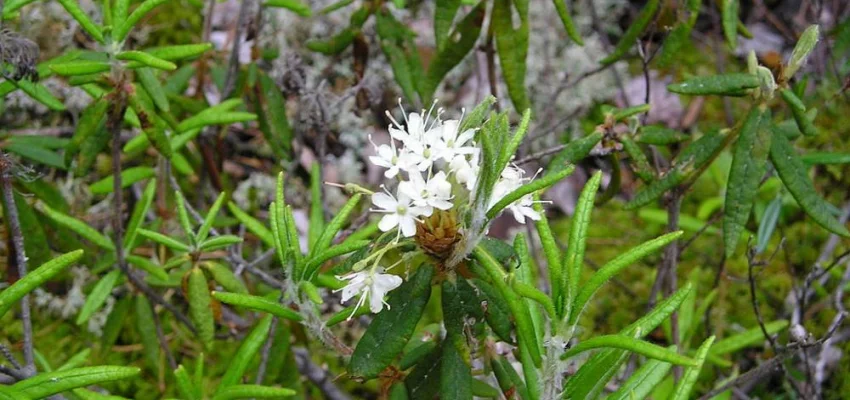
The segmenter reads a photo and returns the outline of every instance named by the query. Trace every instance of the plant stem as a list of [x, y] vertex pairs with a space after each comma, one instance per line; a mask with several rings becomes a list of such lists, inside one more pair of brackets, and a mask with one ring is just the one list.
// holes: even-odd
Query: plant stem
[[[11, 160], [4, 154], [0, 152], [0, 180], [2, 180], [3, 199], [6, 209], [6, 217], [8, 222], [17, 264], [18, 279], [24, 278], [27, 274], [27, 260], [22, 232], [17, 208], [14, 197], [14, 189], [12, 185]], [[34, 362], [33, 339], [29, 293], [21, 298], [21, 311], [23, 331], [23, 351], [25, 367], [24, 373], [29, 376], [35, 374], [36, 370]]]

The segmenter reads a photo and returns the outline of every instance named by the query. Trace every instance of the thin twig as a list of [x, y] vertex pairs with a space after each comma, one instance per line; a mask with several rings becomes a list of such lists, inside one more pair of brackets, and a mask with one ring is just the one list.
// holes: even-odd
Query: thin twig
[[173, 354], [168, 344], [167, 338], [165, 337], [161, 322], [159, 317], [153, 304], [149, 303], [152, 312], [156, 333], [160, 346], [165, 354], [168, 364], [172, 371], [177, 369], [177, 365]]
[[274, 341], [276, 331], [279, 323], [279, 319], [273, 316], [268, 336], [261, 351], [261, 357], [256, 376], [255, 384], [262, 385], [264, 380], [271, 351]]
[[333, 378], [329, 375], [327, 370], [316, 365], [310, 358], [309, 353], [306, 349], [300, 348], [291, 348], [293, 352], [299, 372], [310, 380], [322, 393], [327, 400], [347, 400], [351, 398], [339, 389], [333, 382]]
[[[11, 161], [4, 153], [0, 152], [0, 180], [2, 180], [3, 199], [6, 209], [6, 213], [15, 254], [19, 279], [23, 279], [27, 274], [27, 260], [24, 243], [17, 207], [14, 198], [14, 189], [12, 185]], [[21, 313], [23, 333], [23, 350], [26, 374], [31, 375], [36, 373], [36, 368], [34, 362], [33, 336], [29, 293], [21, 297]]]

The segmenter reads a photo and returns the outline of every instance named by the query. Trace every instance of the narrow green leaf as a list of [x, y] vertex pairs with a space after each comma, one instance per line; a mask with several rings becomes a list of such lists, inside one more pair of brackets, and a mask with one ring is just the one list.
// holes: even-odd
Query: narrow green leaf
[[177, 65], [169, 61], [164, 60], [145, 52], [131, 50], [119, 53], [116, 55], [116, 59], [124, 61], [135, 61], [149, 67], [169, 71], [177, 70]]
[[331, 247], [321, 252], [306, 262], [303, 279], [308, 281], [312, 279], [319, 267], [320, 267], [327, 261], [339, 256], [350, 253], [368, 246], [373, 242], [370, 240], [351, 240]]
[[581, 342], [575, 346], [567, 350], [561, 357], [561, 359], [567, 359], [586, 351], [602, 348], [613, 348], [627, 350], [654, 359], [667, 362], [678, 365], [691, 366], [695, 366], [696, 362], [692, 359], [660, 346], [625, 335], [619, 334], [615, 335], [608, 335], [596, 336]]
[[95, 134], [95, 132], [103, 126], [105, 115], [109, 102], [103, 98], [98, 98], [95, 102], [88, 106], [83, 112], [79, 119], [73, 136], [70, 143], [65, 150], [65, 162], [66, 166], [70, 166], [72, 160], [80, 148], [82, 144]]
[[[58, 75], [67, 76], [89, 75], [108, 71], [112, 68], [109, 63], [100, 61], [91, 61], [81, 60], [79, 61], [73, 61], [62, 63], [51, 64], [49, 68]], [[71, 0], [63, 0], [67, 2]]]
[[[155, 176], [155, 172], [154, 168], [141, 166], [139, 167], [133, 167], [125, 169], [121, 172], [122, 188], [126, 188], [131, 186], [135, 183]], [[94, 194], [102, 194], [111, 193], [113, 189], [113, 176], [109, 176], [101, 180], [90, 185], [89, 190]]]
[[[597, 171], [587, 182], [579, 196], [571, 224], [568, 248], [563, 261], [565, 274], [561, 277], [561, 291], [563, 298], [556, 301], [556, 305], [559, 309], [561, 317], [565, 317], [572, 321], [576, 320], [571, 313], [575, 307], [580, 286], [581, 270], [584, 262], [587, 234], [590, 223], [595, 197], [601, 183], [602, 171]], [[581, 311], [577, 307], [574, 311]]]
[[243, 241], [242, 238], [238, 237], [234, 235], [220, 235], [206, 240], [198, 244], [198, 249], [205, 251], [212, 251], [221, 249], [229, 247]]
[[435, 0], [434, 27], [434, 35], [438, 51], [442, 51], [447, 43], [448, 35], [455, 17], [461, 4], [461, 0]]
[[567, 34], [573, 41], [579, 45], [584, 45], [583, 41], [570, 15], [564, 0], [553, 0], [553, 3]]
[[[442, 347], [442, 354], [440, 370], [440, 398], [447, 399], [468, 400], [472, 400], [473, 396], [471, 391], [472, 381], [471, 369], [458, 347], [459, 346], [466, 346], [465, 340], [458, 340], [457, 343], [451, 342], [445, 342]], [[464, 336], [455, 336], [460, 339]], [[466, 354], [468, 357], [468, 348]]]
[[561, 169], [566, 168], [570, 165], [577, 163], [587, 156], [590, 152], [602, 139], [603, 133], [599, 131], [595, 131], [589, 135], [569, 142], [564, 149], [560, 152], [551, 160], [546, 169], [546, 173], [553, 173]]
[[139, 228], [143, 222], [156, 194], [156, 178], [152, 178], [148, 182], [142, 194], [142, 197], [136, 202], [130, 219], [127, 226], [123, 244], [124, 248], [130, 248], [135, 241]]
[[314, 246], [314, 254], [319, 254], [329, 248], [337, 234], [348, 221], [350, 217], [362, 198], [362, 194], [358, 193], [353, 195], [326, 226], [317, 240]]
[[265, 312], [278, 317], [294, 321], [300, 321], [304, 318], [295, 311], [276, 302], [263, 297], [245, 294], [220, 292], [212, 292], [213, 297], [223, 303], [259, 311]]
[[104, 43], [104, 38], [100, 28], [90, 19], [86, 13], [79, 5], [77, 0], [57, 0], [65, 9], [80, 25], [90, 36], [100, 43]]
[[762, 216], [757, 233], [756, 253], [760, 254], [766, 249], [770, 239], [777, 225], [778, 220], [780, 216], [782, 207], [782, 200], [781, 196], [777, 196], [769, 203]]
[[802, 101], [796, 96], [792, 90], [788, 89], [784, 89], [780, 91], [780, 93], [783, 99], [790, 109], [800, 131], [807, 136], [816, 136], [818, 133], [818, 129], [809, 118], [806, 112], [806, 108]]
[[93, 367], [85, 367], [62, 371], [39, 374], [10, 386], [11, 389], [19, 392], [28, 398], [38, 399], [43, 398], [69, 390], [134, 377], [140, 373], [140, 369], [135, 367], [109, 366], [97, 366]]
[[641, 126], [638, 134], [635, 139], [638, 143], [655, 145], [660, 146], [665, 146], [670, 144], [682, 142], [686, 139], [685, 135], [679, 131], [656, 125], [648, 125], [644, 126]]
[[298, 0], [266, 0], [263, 6], [270, 7], [285, 8], [303, 17], [310, 17], [312, 14], [310, 7]]
[[15, 82], [11, 81], [14, 86], [20, 89], [33, 99], [43, 104], [51, 110], [56, 111], [64, 111], [66, 108], [63, 102], [56, 98], [44, 85], [24, 80]]
[[427, 264], [418, 268], [417, 272], [399, 287], [390, 293], [387, 300], [388, 308], [377, 314], [358, 343], [351, 357], [348, 367], [349, 375], [356, 377], [361, 377], [367, 379], [374, 378], [390, 364], [402, 350], [410, 338], [427, 304], [431, 294], [431, 280], [433, 273], [433, 268]]
[[214, 113], [208, 112], [203, 112], [181, 122], [178, 126], [177, 130], [180, 132], [185, 132], [194, 129], [212, 125], [228, 125], [243, 122], [253, 121], [257, 119], [256, 114], [244, 112], [218, 112]]
[[226, 197], [226, 193], [220, 193], [219, 195], [211, 207], [210, 207], [204, 220], [197, 232], [197, 241], [202, 242], [206, 240], [209, 233], [212, 227], [213, 223], [223, 204]]
[[272, 232], [261, 222], [242, 210], [233, 202], [228, 203], [228, 208], [233, 216], [243, 224], [244, 224], [248, 231], [258, 236], [262, 242], [269, 246], [275, 246], [275, 241]]
[[163, 266], [158, 265], [149, 259], [144, 257], [132, 254], [128, 254], [126, 258], [129, 263], [138, 268], [163, 281], [168, 281], [169, 277], [165, 270]]
[[759, 79], [756, 75], [748, 73], [729, 73], [729, 74], [706, 76], [699, 76], [691, 78], [681, 83], [667, 85], [668, 91], [675, 93], [689, 95], [741, 95], [748, 89], [753, 89], [759, 87], [760, 83]]
[[322, 182], [321, 169], [318, 163], [314, 162], [311, 168], [311, 180], [310, 184], [311, 196], [311, 200], [308, 235], [308, 246], [311, 254], [315, 254], [315, 246], [316, 242], [322, 234], [325, 225], [324, 212], [324, 206], [322, 200]]
[[[760, 327], [755, 327], [748, 330], [718, 341], [713, 345], [709, 351], [709, 356], [719, 356], [732, 353], [744, 348], [764, 343], [766, 339]], [[790, 323], [786, 320], [776, 320], [765, 324], [765, 329], [770, 335], [775, 334], [785, 329]]]
[[120, 270], [114, 269], [101, 279], [100, 279], [86, 298], [86, 300], [77, 317], [76, 324], [80, 325], [88, 321], [92, 314], [99, 310], [104, 303], [114, 287], [120, 275]]
[[53, 209], [43, 202], [38, 202], [35, 207], [45, 215], [56, 223], [73, 231], [94, 244], [108, 250], [115, 250], [114, 242], [87, 224], [79, 220]]
[[241, 294], [248, 294], [248, 290], [242, 282], [228, 266], [212, 261], [202, 262], [201, 265], [212, 277], [214, 281], [215, 281], [225, 289], [231, 292]]
[[204, 346], [204, 348], [208, 350], [212, 348], [214, 341], [214, 335], [215, 325], [210, 294], [206, 277], [201, 269], [197, 268], [193, 268], [189, 273], [187, 288], [187, 298], [189, 305], [190, 316], [197, 330], [198, 336]]
[[793, 76], [805, 62], [808, 56], [814, 48], [819, 38], [819, 29], [818, 25], [811, 25], [803, 32], [794, 49], [787, 65], [784, 70], [785, 77], [789, 78]]
[[162, 85], [160, 84], [159, 80], [151, 68], [139, 68], [136, 72], [136, 77], [141, 85], [151, 98], [158, 109], [168, 113], [170, 107], [166, 93]]
[[[653, 388], [660, 383], [667, 375], [672, 366], [670, 363], [656, 360], [649, 360], [630, 377], [613, 393], [606, 399], [617, 400], [644, 399], [650, 397]], [[671, 349], [675, 348], [671, 345]]]
[[275, 153], [279, 158], [286, 159], [291, 158], [293, 131], [290, 125], [287, 117], [285, 105], [286, 101], [280, 90], [272, 79], [265, 74], [261, 74], [259, 80], [259, 90], [256, 90], [257, 101], [254, 109], [258, 117], [259, 126], [265, 137], [266, 141], [272, 148]]
[[[174, 61], [192, 58], [196, 57], [213, 48], [212, 43], [199, 43], [197, 44], [176, 45], [145, 49], [145, 53], [160, 59], [168, 61]], [[131, 62], [128, 66], [135, 67]]]
[[623, 35], [610, 55], [607, 56], [599, 62], [603, 65], [609, 65], [621, 59], [630, 49], [634, 47], [636, 41], [652, 21], [655, 15], [659, 5], [659, 0], [649, 0]]
[[595, 292], [597, 290], [623, 269], [646, 256], [657, 251], [678, 239], [683, 233], [683, 231], [677, 231], [666, 234], [637, 246], [625, 252], [603, 266], [582, 286], [581, 290], [577, 295], [573, 311], [570, 315], [570, 322], [575, 324], [587, 304]]
[[[529, 43], [528, 0], [494, 0], [491, 17], [492, 30], [495, 40], [503, 77], [508, 89], [508, 93], [517, 111], [523, 111], [529, 108], [529, 102], [525, 83], [526, 65]], [[519, 27], [514, 30], [512, 6], [515, 6], [518, 15]]]
[[732, 49], [737, 48], [737, 30], [739, 19], [739, 0], [722, 0], [721, 7], [721, 15], [723, 31], [727, 42]]
[[213, 400], [247, 399], [256, 398], [278, 398], [294, 396], [298, 393], [292, 389], [246, 384], [240, 384], [228, 387], [218, 392], [213, 398]]
[[115, 26], [113, 33], [114, 39], [120, 42], [124, 40], [127, 34], [132, 28], [136, 26], [145, 15], [161, 4], [162, 4], [169, 0], [146, 0], [136, 8], [126, 19], [123, 24], [119, 26]]
[[268, 336], [273, 318], [272, 316], [265, 316], [242, 342], [236, 354], [230, 362], [228, 367], [218, 386], [216, 393], [216, 397], [223, 394], [227, 389], [236, 386], [241, 380], [255, 356], [262, 346]]
[[739, 135], [733, 151], [733, 158], [729, 174], [724, 207], [723, 228], [724, 245], [726, 257], [730, 257], [735, 251], [741, 234], [750, 215], [760, 181], [765, 174], [771, 139], [770, 120], [771, 115], [766, 106], [762, 105], [752, 108], [740, 129]]
[[21, 143], [15, 140], [8, 140], [3, 147], [4, 150], [13, 153], [37, 163], [62, 170], [66, 169], [63, 158], [56, 152], [43, 147]]
[[200, 400], [200, 398], [196, 396], [196, 389], [193, 385], [190, 379], [188, 374], [183, 366], [180, 365], [174, 370], [174, 374], [177, 391], [183, 399], [190, 400]]
[[72, 252], [66, 253], [43, 264], [28, 274], [0, 292], [0, 317], [2, 317], [17, 301], [36, 288], [40, 286], [45, 282], [66, 269], [79, 260], [83, 254], [83, 250], [77, 250]]
[[801, 156], [800, 159], [806, 166], [819, 165], [831, 165], [850, 164], [850, 154], [846, 153], [816, 152], [811, 152]]
[[440, 83], [447, 74], [465, 58], [475, 45], [480, 34], [485, 15], [485, 2], [480, 2], [458, 23], [449, 35], [443, 51], [439, 52], [429, 66], [427, 71], [425, 80], [420, 88], [420, 94], [424, 102], [431, 98]]
[[170, 248], [178, 251], [187, 252], [191, 249], [189, 246], [172, 238], [157, 232], [152, 231], [145, 229], [138, 229], [138, 233], [146, 238]]
[[142, 351], [144, 357], [154, 374], [158, 374], [160, 370], [160, 360], [161, 350], [158, 339], [156, 329], [154, 311], [151, 304], [145, 295], [137, 295], [134, 302], [135, 310], [135, 327], [138, 334], [141, 339]]
[[774, 135], [771, 145], [770, 154], [770, 159], [783, 183], [803, 210], [816, 222], [826, 229], [840, 236], [850, 237], [850, 231], [835, 218], [830, 211], [830, 206], [823, 198], [818, 195], [803, 163], [796, 155], [790, 142], [783, 135]]
[[674, 393], [671, 395], [670, 400], [687, 400], [691, 397], [691, 393], [696, 382], [709, 351], [715, 340], [715, 336], [711, 336], [703, 342], [701, 346], [696, 350], [695, 359], [698, 362], [696, 366], [686, 368], [682, 377], [676, 386]]

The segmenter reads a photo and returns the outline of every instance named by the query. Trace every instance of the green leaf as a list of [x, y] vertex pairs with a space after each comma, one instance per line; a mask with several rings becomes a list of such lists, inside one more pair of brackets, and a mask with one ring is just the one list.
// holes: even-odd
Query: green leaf
[[57, 0], [65, 9], [80, 25], [90, 36], [100, 43], [104, 43], [104, 38], [100, 28], [94, 24], [83, 9], [79, 5], [77, 0]]
[[34, 399], [48, 397], [69, 390], [134, 377], [140, 374], [140, 369], [135, 367], [111, 366], [96, 366], [79, 368], [63, 371], [58, 371], [39, 374], [10, 386], [11, 389], [19, 392], [26, 397]]
[[817, 165], [827, 165], [846, 164], [850, 164], [850, 154], [846, 153], [815, 152], [814, 152], [801, 155], [800, 159], [806, 166]]
[[677, 231], [666, 234], [637, 246], [620, 255], [600, 268], [587, 282], [583, 284], [581, 290], [577, 295], [573, 311], [570, 315], [570, 322], [575, 324], [587, 304], [595, 292], [597, 290], [623, 269], [646, 256], [655, 252], [678, 239], [683, 233], [683, 231]]
[[87, 297], [85, 302], [78, 315], [75, 324], [80, 325], [88, 321], [92, 314], [99, 310], [104, 303], [114, 287], [120, 275], [120, 270], [115, 269], [99, 280]]
[[13, 153], [30, 160], [44, 165], [63, 170], [66, 169], [63, 158], [57, 153], [43, 147], [20, 143], [12, 138], [9, 139], [2, 148], [7, 151]]
[[484, 316], [488, 324], [499, 339], [507, 343], [515, 343], [512, 333], [513, 329], [510, 307], [505, 299], [495, 287], [481, 279], [473, 279], [472, 282], [475, 289], [477, 289], [480, 302], [486, 302], [487, 306]]
[[246, 227], [248, 231], [258, 236], [262, 242], [269, 246], [274, 246], [275, 242], [272, 232], [261, 222], [242, 210], [233, 202], [228, 203], [228, 208], [233, 216], [242, 223]]
[[65, 150], [65, 165], [70, 167], [71, 161], [78, 151], [83, 143], [89, 140], [99, 129], [103, 129], [105, 119], [105, 115], [109, 102], [103, 98], [98, 98], [95, 102], [88, 106], [83, 112], [79, 119], [73, 136], [70, 143]]
[[[623, 148], [630, 160], [630, 164], [634, 172], [639, 178], [645, 182], [652, 182], [655, 180], [655, 176], [647, 158], [643, 151], [631, 137], [623, 135], [619, 138]], [[619, 176], [619, 171], [618, 174], [614, 176]], [[609, 183], [609, 188], [612, 186]]]
[[670, 363], [656, 360], [649, 360], [621, 385], [616, 392], [612, 393], [607, 399], [616, 400], [641, 399], [649, 398], [654, 387], [660, 383], [667, 375], [672, 366]]
[[298, 393], [292, 389], [246, 384], [235, 385], [230, 386], [222, 390], [213, 397], [213, 400], [248, 399], [255, 398], [277, 398], [294, 396]]
[[780, 91], [780, 93], [783, 99], [790, 109], [797, 125], [802, 133], [807, 136], [816, 136], [818, 133], [818, 129], [809, 118], [806, 112], [806, 108], [802, 101], [796, 96], [792, 90], [788, 89], [784, 89]]
[[66, 76], [72, 76], [96, 74], [108, 71], [112, 68], [109, 63], [100, 61], [91, 61], [81, 60], [79, 61], [73, 61], [62, 63], [51, 64], [49, 67], [52, 71], [59, 75]]
[[526, 384], [521, 379], [509, 361], [503, 357], [498, 357], [491, 360], [491, 367], [498, 382], [501, 390], [503, 394], [516, 393], [519, 399], [527, 400], [530, 399]]
[[270, 7], [285, 8], [303, 17], [308, 17], [312, 16], [312, 12], [309, 6], [304, 4], [298, 0], [266, 0], [263, 6]]
[[568, 36], [575, 42], [579, 45], [584, 45], [583, 41], [570, 15], [564, 0], [553, 0], [553, 3]]
[[427, 304], [431, 294], [431, 281], [433, 270], [432, 266], [423, 265], [418, 268], [417, 272], [399, 287], [390, 293], [387, 300], [388, 308], [377, 314], [358, 343], [351, 357], [348, 367], [349, 374], [354, 377], [360, 377], [366, 379], [374, 378], [390, 364], [402, 350], [410, 338]]
[[152, 231], [145, 229], [138, 229], [138, 233], [146, 238], [170, 248], [178, 251], [187, 252], [191, 249], [189, 246], [172, 238], [157, 232]]
[[308, 40], [305, 45], [309, 50], [327, 55], [335, 55], [346, 49], [353, 41], [359, 31], [351, 28], [346, 28], [341, 31], [329, 39], [325, 40]]
[[665, 146], [671, 144], [682, 142], [687, 138], [684, 134], [677, 130], [671, 129], [657, 125], [647, 125], [645, 126], [641, 126], [638, 135], [634, 138], [638, 143], [655, 145], [660, 146]]
[[148, 68], [139, 68], [136, 72], [136, 77], [141, 85], [151, 98], [153, 102], [159, 110], [166, 112], [170, 111], [170, 107], [166, 93], [152, 69]]
[[310, 180], [311, 200], [308, 235], [308, 244], [311, 254], [315, 254], [315, 246], [316, 242], [322, 234], [325, 225], [324, 212], [324, 206], [322, 200], [322, 182], [321, 169], [318, 163], [314, 162], [311, 168]]
[[132, 50], [130, 51], [125, 51], [117, 54], [116, 59], [124, 61], [134, 61], [148, 67], [169, 71], [177, 70], [177, 65], [169, 61], [164, 60], [145, 52]]
[[182, 192], [176, 189], [175, 194], [175, 200], [177, 211], [178, 219], [185, 234], [193, 244], [196, 240], [196, 235], [193, 226], [192, 220], [190, 219], [186, 205], [186, 200]]
[[[174, 61], [192, 58], [194, 58], [213, 48], [212, 43], [200, 43], [196, 44], [192, 44], [167, 46], [146, 49], [144, 52], [159, 59], [169, 61]], [[137, 67], [132, 62], [127, 65], [132, 68]]]
[[473, 252], [474, 256], [487, 273], [500, 294], [506, 301], [516, 323], [517, 335], [520, 342], [525, 342], [530, 350], [534, 365], [539, 367], [542, 362], [542, 357], [540, 353], [540, 348], [530, 315], [529, 310], [525, 308], [520, 297], [511, 289], [505, 281], [506, 276], [501, 267], [491, 254], [482, 247], [478, 245]]
[[[14, 193], [14, 203], [17, 207], [19, 224], [24, 241], [24, 251], [27, 257], [27, 260], [30, 265], [40, 265], [50, 260], [52, 256], [48, 242], [48, 238], [38, 216], [23, 194], [15, 190]], [[9, 218], [4, 218], [3, 223], [7, 232], [11, 232]], [[9, 215], [6, 202], [1, 202], [4, 217]]]
[[784, 70], [784, 76], [788, 78], [793, 76], [805, 62], [808, 56], [816, 45], [819, 38], [819, 29], [818, 25], [811, 25], [803, 32], [794, 49], [787, 65]]
[[546, 174], [542, 177], [533, 181], [523, 185], [505, 196], [490, 208], [486, 214], [488, 219], [493, 219], [507, 207], [516, 201], [527, 195], [541, 190], [553, 185], [571, 174], [576, 169], [572, 165], [553, 173]]
[[174, 371], [175, 382], [177, 391], [183, 399], [190, 400], [202, 400], [196, 396], [196, 389], [193, 385], [190, 379], [188, 374], [183, 366], [179, 365]]
[[10, 0], [6, 2], [3, 10], [2, 17], [3, 20], [11, 19], [14, 13], [25, 6], [35, 1], [36, 0]]
[[137, 295], [135, 298], [135, 327], [141, 340], [143, 355], [154, 374], [158, 374], [160, 370], [160, 358], [161, 350], [158, 339], [156, 329], [154, 311], [150, 303], [145, 295]]
[[546, 169], [546, 173], [551, 173], [567, 167], [580, 161], [587, 156], [590, 152], [602, 139], [603, 133], [599, 131], [595, 131], [589, 135], [572, 141], [551, 160]]
[[[471, 389], [472, 381], [471, 369], [458, 348], [458, 346], [466, 346], [463, 336], [456, 337], [462, 340], [457, 343], [446, 341], [442, 347], [442, 355], [440, 371], [440, 398], [446, 399], [471, 400], [473, 397]], [[468, 357], [468, 348], [466, 354]]]
[[654, 359], [667, 362], [674, 364], [688, 366], [695, 366], [696, 362], [692, 359], [660, 346], [625, 335], [619, 334], [614, 335], [606, 335], [596, 336], [581, 342], [566, 351], [561, 357], [561, 359], [567, 359], [586, 351], [602, 348], [613, 348], [627, 350]]
[[[530, 104], [528, 98], [525, 83], [526, 65], [529, 43], [528, 0], [495, 0], [491, 16], [491, 22], [503, 77], [508, 89], [508, 93], [517, 111], [521, 112], [527, 110]], [[520, 26], [514, 30], [512, 11], [512, 3], [516, 9]]]
[[313, 254], [319, 254], [328, 249], [338, 233], [347, 222], [362, 198], [362, 194], [358, 193], [351, 197], [341, 209], [337, 213], [331, 221], [327, 224], [313, 247]]
[[207, 350], [213, 348], [215, 325], [210, 294], [206, 278], [202, 270], [198, 268], [193, 268], [189, 273], [187, 288], [187, 298], [189, 305], [190, 316], [197, 330], [198, 336], [204, 346]]
[[[564, 398], [597, 398], [609, 380], [619, 371], [621, 366], [628, 357], [628, 351], [611, 349], [601, 351], [591, 356], [567, 382], [564, 391]], [[688, 284], [660, 303], [650, 312], [621, 331], [621, 335], [642, 337], [651, 332], [677, 310], [693, 289], [692, 285]]]
[[723, 32], [726, 39], [730, 47], [734, 50], [737, 46], [737, 30], [739, 19], [739, 0], [722, 0], [721, 7], [721, 13]]
[[214, 281], [215, 281], [225, 289], [234, 293], [247, 294], [248, 290], [242, 282], [228, 266], [212, 261], [202, 262], [201, 265], [212, 277]]
[[696, 350], [695, 359], [698, 362], [696, 366], [686, 368], [682, 377], [676, 386], [674, 393], [671, 395], [670, 400], [687, 400], [691, 397], [691, 393], [701, 371], [709, 350], [716, 339], [713, 335], [703, 342], [701, 346]]
[[45, 282], [66, 269], [75, 263], [83, 256], [83, 250], [77, 250], [72, 252], [64, 254], [51, 260], [32, 271], [28, 274], [0, 292], [0, 318], [19, 300], [27, 294], [41, 285]]
[[114, 242], [87, 224], [81, 221], [53, 209], [43, 202], [38, 202], [35, 207], [45, 215], [56, 223], [73, 231], [94, 244], [108, 250], [115, 251]]
[[143, 222], [156, 194], [156, 178], [151, 178], [143, 191], [141, 198], [136, 203], [126, 229], [123, 246], [126, 249], [130, 248], [135, 242], [139, 228]]
[[759, 254], [765, 250], [774, 231], [781, 213], [782, 205], [782, 200], [781, 196], [777, 196], [769, 203], [762, 216], [757, 233], [756, 253]]
[[275, 316], [293, 321], [300, 321], [304, 318], [295, 311], [276, 302], [263, 297], [245, 294], [220, 292], [212, 292], [214, 298], [223, 303], [268, 313]]
[[[125, 169], [121, 173], [121, 187], [126, 188], [131, 186], [135, 183], [155, 176], [156, 172], [153, 168], [141, 166], [139, 167], [133, 167]], [[89, 190], [94, 194], [102, 194], [111, 193], [113, 190], [113, 176], [109, 176], [101, 180], [90, 185]]]
[[255, 356], [262, 346], [268, 336], [273, 318], [272, 316], [265, 316], [242, 342], [236, 354], [230, 362], [228, 367], [216, 391], [216, 398], [224, 393], [228, 388], [235, 387], [241, 380]]
[[759, 79], [756, 75], [747, 73], [730, 73], [728, 74], [705, 76], [699, 76], [689, 79], [684, 82], [675, 84], [671, 84], [667, 86], [668, 91], [675, 93], [689, 95], [725, 95], [738, 96], [744, 94], [747, 89], [753, 89], [759, 87], [760, 83]]
[[122, 25], [116, 26], [113, 32], [114, 37], [118, 42], [123, 41], [130, 30], [138, 24], [138, 23], [145, 15], [158, 6], [168, 1], [169, 0], [146, 0], [136, 8], [126, 19]]
[[207, 251], [208, 252], [225, 248], [232, 246], [243, 241], [242, 238], [232, 235], [219, 235], [221, 236], [214, 237], [207, 240], [198, 244], [198, 248], [203, 251]]
[[256, 105], [254, 109], [257, 115], [260, 129], [263, 133], [267, 143], [270, 145], [276, 156], [282, 159], [287, 159], [291, 158], [293, 132], [288, 120], [286, 113], [285, 100], [282, 95], [280, 90], [269, 76], [261, 74], [259, 80], [259, 89], [254, 91], [257, 97]]
[[311, 280], [320, 267], [327, 261], [339, 256], [350, 253], [368, 246], [373, 242], [370, 240], [348, 240], [343, 243], [331, 247], [321, 252], [306, 262], [303, 280]]
[[138, 268], [143, 270], [153, 276], [163, 281], [168, 281], [169, 277], [165, 270], [162, 266], [156, 264], [149, 259], [138, 255], [128, 254], [126, 258], [128, 262]]
[[612, 53], [599, 62], [603, 65], [609, 65], [619, 60], [634, 46], [636, 41], [652, 21], [655, 15], [659, 5], [659, 0], [649, 0], [623, 35], [615, 47]]
[[723, 233], [725, 253], [727, 258], [734, 254], [742, 232], [750, 215], [760, 181], [765, 174], [771, 139], [771, 114], [765, 105], [753, 107], [740, 129], [739, 135], [733, 151], [733, 159], [730, 169], [724, 206], [723, 227]]
[[783, 135], [774, 135], [771, 145], [770, 158], [782, 182], [800, 206], [813, 220], [826, 229], [840, 236], [850, 237], [850, 231], [835, 218], [830, 211], [830, 206], [823, 198], [818, 195], [803, 163], [796, 155], [790, 142]]
[[132, 304], [133, 296], [124, 296], [118, 300], [107, 318], [103, 328], [103, 334], [100, 339], [101, 347], [110, 348], [116, 341], [124, 325], [124, 322]]
[[485, 2], [480, 2], [458, 23], [449, 35], [444, 49], [438, 53], [430, 64], [427, 71], [425, 81], [421, 83], [420, 92], [423, 102], [431, 98], [440, 83], [447, 74], [465, 58], [475, 45], [480, 34], [485, 15]]
[[[590, 223], [595, 197], [601, 182], [602, 172], [598, 170], [587, 182], [579, 196], [571, 224], [568, 248], [563, 261], [563, 268], [566, 274], [562, 275], [560, 285], [563, 299], [556, 299], [556, 305], [559, 309], [560, 315], [574, 321], [576, 316], [571, 313], [575, 306], [579, 292], [579, 281], [581, 277], [581, 271], [584, 261], [587, 233]], [[581, 311], [578, 307], [575, 311]]]
[[11, 81], [13, 85], [25, 92], [29, 96], [35, 100], [43, 104], [50, 109], [54, 111], [64, 111], [66, 108], [62, 101], [53, 96], [52, 94], [44, 85], [24, 80], [19, 81]]
[[257, 119], [257, 115], [252, 113], [244, 112], [208, 112], [208, 109], [207, 112], [203, 112], [185, 120], [180, 123], [177, 128], [177, 131], [184, 132], [194, 129], [212, 125], [228, 125], [243, 122], [253, 121]]
[[442, 51], [444, 48], [448, 38], [448, 34], [452, 26], [454, 19], [461, 4], [460, 0], [435, 0], [434, 29], [435, 42], [436, 42], [438, 51]]
[[[764, 343], [766, 339], [760, 327], [755, 327], [748, 330], [718, 341], [713, 345], [709, 351], [709, 356], [719, 356], [732, 353], [744, 348]], [[765, 329], [770, 335], [775, 334], [785, 329], [789, 324], [787, 320], [777, 320], [765, 324]]]
[[198, 229], [196, 236], [199, 243], [205, 241], [211, 229], [214, 222], [215, 218], [219, 212], [224, 202], [226, 196], [225, 193], [220, 193], [216, 200], [209, 209], [201, 225]]

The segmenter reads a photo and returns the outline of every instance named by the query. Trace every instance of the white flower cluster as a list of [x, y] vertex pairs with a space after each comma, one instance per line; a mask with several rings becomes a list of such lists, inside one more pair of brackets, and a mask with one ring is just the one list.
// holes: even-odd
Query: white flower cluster
[[[382, 185], [383, 191], [372, 195], [372, 204], [377, 207], [371, 211], [385, 214], [379, 222], [379, 228], [386, 233], [398, 226], [400, 235], [410, 237], [416, 234], [416, 222], [419, 218], [430, 216], [435, 210], [449, 210], [456, 206], [455, 201], [472, 201], [480, 170], [479, 162], [481, 150], [474, 141], [475, 129], [460, 130], [460, 120], [441, 120], [442, 110], [438, 110], [432, 119], [433, 107], [423, 116], [416, 112], [405, 116], [405, 127], [387, 113], [393, 124], [389, 129], [391, 139], [389, 144], [375, 145], [376, 156], [370, 157], [370, 161], [377, 166], [387, 168], [384, 174], [387, 179], [399, 178], [399, 182], [395, 196]], [[529, 181], [521, 168], [508, 164], [495, 186], [488, 206], [492, 206], [510, 193]], [[541, 216], [532, 209], [533, 200], [530, 194], [516, 201], [508, 207], [518, 222], [524, 223], [526, 217], [536, 221]]]

